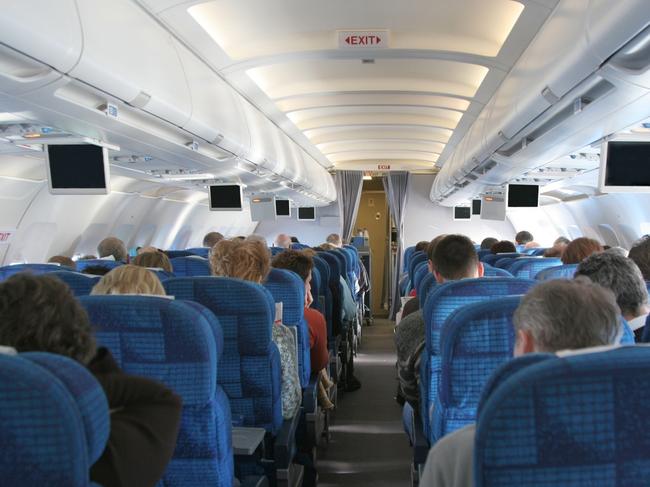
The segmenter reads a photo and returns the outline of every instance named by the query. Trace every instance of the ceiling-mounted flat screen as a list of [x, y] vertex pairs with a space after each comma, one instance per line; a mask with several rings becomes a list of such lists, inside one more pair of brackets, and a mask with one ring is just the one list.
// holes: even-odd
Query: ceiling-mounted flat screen
[[632, 140], [622, 137], [618, 137], [601, 145], [601, 163], [599, 177], [599, 188], [601, 192], [650, 192], [650, 140]]
[[479, 199], [475, 199], [473, 200], [472, 201], [472, 215], [480, 215], [481, 213], [481, 200]]
[[485, 196], [482, 200], [481, 219], [486, 220], [504, 221], [506, 217], [506, 210], [505, 201], [502, 196]]
[[539, 185], [513, 184], [509, 184], [507, 191], [507, 208], [514, 208], [525, 207], [527, 208], [539, 206]]
[[291, 217], [290, 204], [290, 200], [281, 200], [275, 199], [275, 209], [277, 217]]
[[455, 206], [453, 209], [453, 220], [470, 220], [471, 218], [471, 210], [473, 210], [469, 207], [461, 206]]
[[315, 221], [315, 207], [299, 207], [298, 210], [298, 220], [309, 221]]
[[242, 202], [242, 190], [240, 185], [234, 184], [209, 185], [210, 206], [210, 210], [215, 211], [242, 211], [243, 207]]
[[46, 150], [49, 192], [53, 194], [108, 194], [110, 190], [110, 177], [107, 148], [90, 144], [74, 144], [72, 145], [48, 145]]

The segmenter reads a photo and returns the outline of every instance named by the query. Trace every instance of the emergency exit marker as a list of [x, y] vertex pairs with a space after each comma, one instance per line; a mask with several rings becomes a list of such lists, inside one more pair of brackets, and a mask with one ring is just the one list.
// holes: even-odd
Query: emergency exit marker
[[371, 30], [347, 31], [338, 31], [338, 44], [340, 49], [365, 49], [388, 48], [389, 30]]

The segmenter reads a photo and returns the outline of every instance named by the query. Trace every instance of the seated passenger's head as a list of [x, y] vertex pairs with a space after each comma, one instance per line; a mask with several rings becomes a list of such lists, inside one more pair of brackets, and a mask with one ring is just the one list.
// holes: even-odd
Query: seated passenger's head
[[430, 242], [428, 241], [419, 241], [415, 246], [414, 251], [417, 252], [426, 252], [428, 246]]
[[295, 236], [291, 236], [290, 239], [292, 243], [300, 243], [297, 237]]
[[481, 250], [490, 250], [492, 246], [498, 242], [498, 239], [491, 237], [486, 237], [488, 238], [483, 239], [480, 245]]
[[326, 239], [326, 242], [331, 244], [338, 248], [342, 247], [342, 240], [339, 234], [335, 233], [331, 233], [333, 234], [328, 235]]
[[491, 250], [490, 248], [492, 254], [509, 253], [513, 253], [517, 251], [515, 245], [511, 241], [503, 240], [492, 245]]
[[515, 356], [536, 352], [555, 352], [568, 349], [577, 349], [614, 344], [618, 334], [619, 326], [619, 310], [613, 294], [608, 290], [587, 280], [552, 280], [537, 285], [524, 296], [514, 315], [514, 324], [516, 335]]
[[88, 316], [67, 285], [57, 278], [46, 275], [34, 275], [27, 273], [19, 273], [0, 283], [0, 345], [14, 347], [18, 352], [39, 351], [63, 355], [86, 365], [95, 354], [96, 346]]
[[148, 268], [158, 268], [170, 273], [174, 271], [170, 259], [162, 252], [156, 251], [154, 252], [145, 252], [138, 255], [133, 259], [132, 264], [136, 266]]
[[74, 261], [69, 257], [60, 255], [56, 255], [49, 258], [47, 262], [50, 263], [58, 264], [61, 266], [70, 267], [68, 268], [75, 269], [76, 265]]
[[330, 243], [326, 242], [317, 247], [320, 248], [322, 250], [335, 250], [338, 248]]
[[131, 265], [125, 265], [115, 268], [101, 278], [91, 291], [91, 295], [128, 294], [161, 295], [166, 295], [165, 291], [159, 279], [156, 274], [142, 267]]
[[539, 248], [540, 246], [539, 242], [531, 241], [527, 243], [526, 243], [524, 247], [526, 249]]
[[304, 251], [287, 250], [278, 254], [273, 258], [271, 264], [273, 268], [284, 269], [295, 272], [303, 281], [305, 285], [305, 294], [312, 292], [310, 287], [313, 267], [313, 260], [309, 253]]
[[216, 244], [212, 251], [210, 258], [210, 263], [213, 274], [217, 276], [237, 278], [254, 282], [259, 283], [265, 280], [269, 272], [270, 266], [270, 255], [267, 247], [259, 242], [234, 240], [223, 240]]
[[429, 272], [433, 274], [434, 270], [433, 261], [433, 257], [436, 248], [439, 242], [447, 236], [446, 234], [441, 234], [429, 242], [426, 249], [427, 259], [428, 257], [427, 263]]
[[111, 256], [117, 261], [127, 262], [128, 256], [127, 250], [125, 244], [119, 239], [115, 237], [107, 237], [99, 243], [97, 250], [99, 257], [102, 258]]
[[291, 238], [289, 235], [285, 234], [279, 234], [276, 238], [275, 242], [275, 246], [278, 247], [287, 249], [291, 247], [291, 242], [292, 244]]
[[217, 232], [209, 232], [204, 236], [203, 243], [203, 247], [205, 247], [212, 248], [215, 244], [224, 239], [224, 237], [221, 233]]
[[547, 249], [544, 253], [544, 257], [550, 257], [561, 258], [562, 255], [566, 247], [571, 241], [565, 237], [560, 236], [556, 239], [552, 247]]
[[581, 262], [576, 271], [576, 277], [584, 276], [603, 287], [608, 289], [615, 295], [617, 303], [623, 316], [627, 321], [648, 313], [648, 296], [645, 281], [637, 265], [630, 259], [608, 251], [592, 255]]
[[564, 264], [577, 264], [594, 253], [599, 253], [603, 251], [603, 248], [599, 242], [591, 238], [581, 237], [570, 242], [563, 251], [561, 259]]
[[516, 234], [515, 239], [516, 243], [520, 245], [524, 245], [528, 243], [533, 241], [533, 236], [530, 232], [526, 231], [521, 231]]
[[473, 244], [470, 239], [462, 235], [448, 235], [439, 241], [433, 253], [432, 263], [436, 280], [441, 283], [460, 279], [482, 277], [483, 273], [483, 267], [479, 260]]
[[159, 252], [161, 251], [157, 248], [152, 246], [146, 246], [144, 247], [138, 247], [137, 250], [137, 255], [139, 255], [145, 253], [155, 252]]
[[629, 252], [628, 257], [636, 263], [640, 270], [645, 280], [650, 281], [650, 236], [646, 235], [636, 242]]

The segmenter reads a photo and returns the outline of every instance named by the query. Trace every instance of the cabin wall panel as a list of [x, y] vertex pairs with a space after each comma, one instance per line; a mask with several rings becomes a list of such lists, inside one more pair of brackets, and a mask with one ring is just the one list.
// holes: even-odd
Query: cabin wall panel
[[297, 221], [297, 208], [291, 208], [291, 218], [279, 218], [275, 221], [264, 221], [260, 222], [254, 232], [267, 240], [268, 245], [272, 245], [277, 235], [281, 233], [285, 233], [297, 237], [300, 242], [312, 246], [319, 245], [323, 243], [328, 235], [332, 233], [340, 233], [341, 229], [338, 204], [335, 203], [325, 207], [320, 207], [316, 209], [316, 221]]

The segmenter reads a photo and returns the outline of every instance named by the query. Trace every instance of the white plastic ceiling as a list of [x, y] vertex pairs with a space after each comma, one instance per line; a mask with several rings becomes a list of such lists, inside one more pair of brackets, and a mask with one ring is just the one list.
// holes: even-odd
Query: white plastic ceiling
[[[210, 1], [138, 0], [144, 6], [237, 89], [324, 166], [339, 169], [376, 169], [378, 162], [412, 170], [432, 170], [436, 164], [442, 165], [541, 26], [558, 0], [329, 0], [325, 2], [298, 0], [214, 0]], [[388, 48], [338, 48], [339, 30], [388, 30]]]

